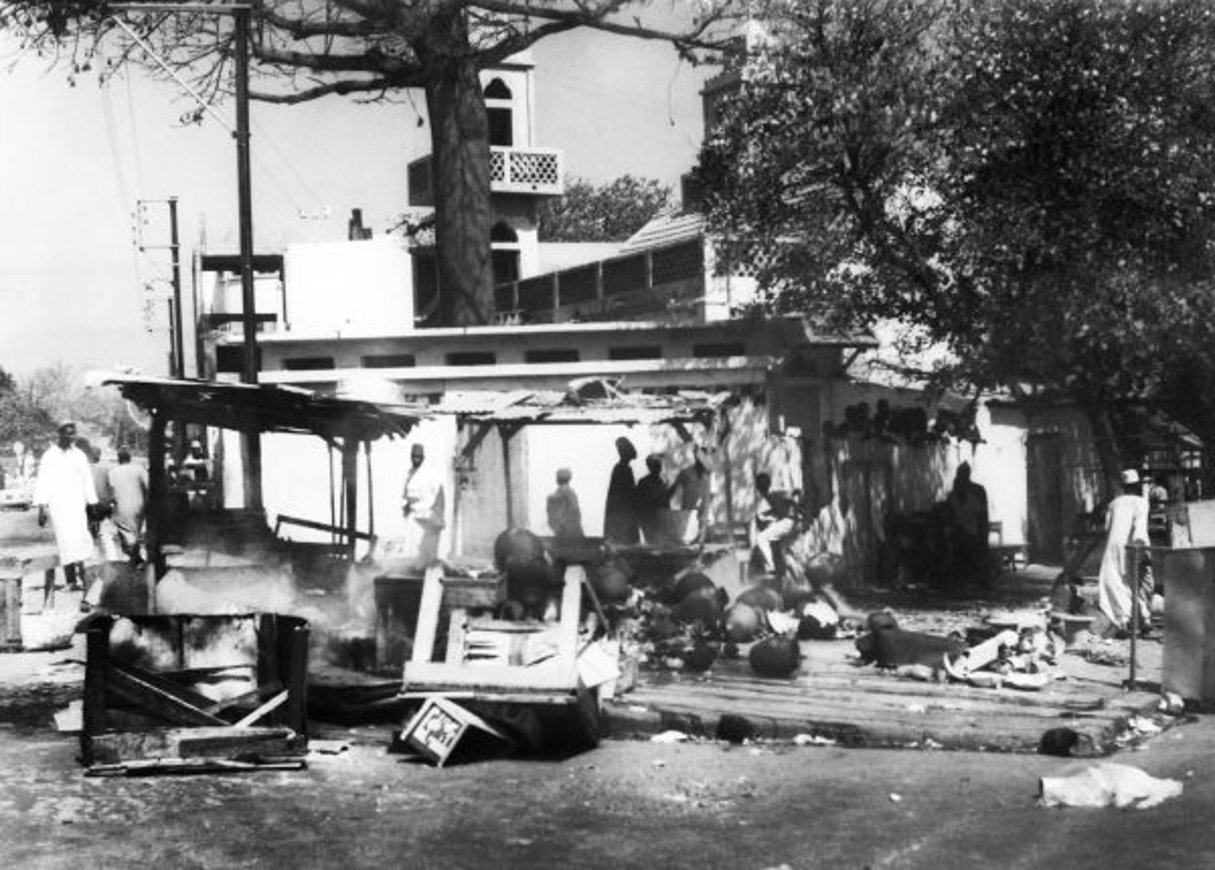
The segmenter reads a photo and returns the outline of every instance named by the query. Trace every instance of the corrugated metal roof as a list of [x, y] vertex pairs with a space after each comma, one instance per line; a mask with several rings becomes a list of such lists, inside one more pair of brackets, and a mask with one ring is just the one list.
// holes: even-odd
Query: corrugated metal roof
[[702, 214], [691, 212], [685, 213], [672, 212], [660, 214], [652, 219], [632, 236], [621, 246], [620, 256], [655, 248], [665, 247], [701, 238], [705, 231], [705, 220]]
[[100, 383], [117, 387], [124, 398], [146, 410], [174, 420], [248, 432], [289, 432], [313, 434], [326, 438], [352, 438], [369, 442], [384, 436], [403, 436], [425, 416], [425, 409], [337, 398], [290, 386], [242, 384], [112, 374], [101, 377]]
[[454, 414], [489, 423], [552, 424], [617, 424], [710, 423], [720, 410], [732, 398], [729, 392], [684, 391], [657, 395], [623, 391], [610, 379], [586, 378], [571, 382], [566, 391], [518, 390], [504, 393], [451, 391], [445, 394], [442, 401], [429, 409], [436, 414]]

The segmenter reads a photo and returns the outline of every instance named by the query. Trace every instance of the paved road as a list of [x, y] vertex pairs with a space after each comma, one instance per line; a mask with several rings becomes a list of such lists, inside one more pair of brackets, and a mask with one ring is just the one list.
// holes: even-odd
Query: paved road
[[1086, 762], [1038, 756], [951, 752], [610, 741], [576, 757], [486, 760], [439, 770], [386, 752], [388, 731], [327, 729], [323, 735], [354, 741], [348, 752], [312, 757], [307, 771], [121, 779], [85, 779], [77, 762], [75, 739], [46, 728], [52, 710], [79, 694], [80, 666], [64, 663], [64, 652], [0, 656], [0, 840], [5, 868], [415, 867], [420, 868], [700, 868], [1205, 867], [1215, 866], [1215, 827], [1209, 822], [1215, 802], [1215, 718], [1196, 718], [1115, 759], [1186, 783], [1183, 795], [1147, 811], [1048, 809], [1036, 806], [1037, 779]]

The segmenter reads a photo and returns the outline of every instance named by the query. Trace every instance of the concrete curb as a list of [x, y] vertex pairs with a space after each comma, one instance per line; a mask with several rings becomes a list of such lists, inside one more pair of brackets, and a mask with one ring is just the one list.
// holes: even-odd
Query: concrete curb
[[[928, 749], [1014, 753], [1037, 753], [1040, 735], [1025, 736], [999, 733], [943, 731], [940, 724], [930, 721], [908, 722], [902, 727], [879, 727], [846, 721], [807, 721], [727, 712], [693, 713], [629, 703], [628, 696], [604, 704], [600, 714], [604, 736], [615, 739], [646, 739], [666, 731], [679, 731], [693, 738], [740, 742], [745, 739], [790, 742], [802, 735], [850, 748]], [[1156, 712], [1156, 698], [1151, 696], [1110, 719], [1059, 718], [1058, 727], [1072, 729], [1088, 738], [1092, 745], [1084, 755], [1105, 756], [1119, 750], [1118, 737], [1127, 731], [1132, 717]]]

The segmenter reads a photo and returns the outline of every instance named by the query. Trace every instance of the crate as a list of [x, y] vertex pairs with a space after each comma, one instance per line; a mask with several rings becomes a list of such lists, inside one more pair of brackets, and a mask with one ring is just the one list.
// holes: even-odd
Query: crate
[[149, 615], [94, 618], [86, 629], [86, 658], [81, 739], [82, 759], [91, 772], [124, 772], [149, 767], [190, 770], [302, 763], [307, 744], [306, 695], [309, 624], [299, 617], [257, 613], [230, 615]]
[[[386, 669], [399, 669], [409, 657], [416, 631], [422, 594], [424, 575], [421, 571], [405, 570], [383, 574], [374, 578], [374, 597], [376, 609], [376, 667]], [[506, 575], [493, 573], [478, 576], [444, 575], [441, 580], [440, 624], [446, 626], [451, 610], [487, 610], [495, 607], [506, 598]], [[436, 642], [441, 656], [445, 637], [436, 637]]]

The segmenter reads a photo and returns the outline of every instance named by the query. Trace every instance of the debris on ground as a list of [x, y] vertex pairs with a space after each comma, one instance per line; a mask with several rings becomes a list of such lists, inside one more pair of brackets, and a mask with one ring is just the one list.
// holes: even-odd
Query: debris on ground
[[1182, 794], [1183, 786], [1180, 780], [1154, 778], [1139, 768], [1111, 762], [1100, 762], [1068, 775], [1040, 778], [1039, 805], [1046, 807], [1109, 807], [1147, 809]]

